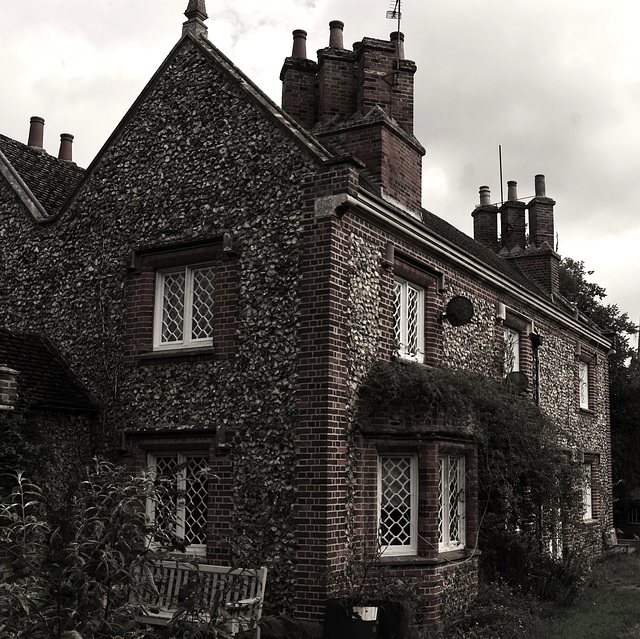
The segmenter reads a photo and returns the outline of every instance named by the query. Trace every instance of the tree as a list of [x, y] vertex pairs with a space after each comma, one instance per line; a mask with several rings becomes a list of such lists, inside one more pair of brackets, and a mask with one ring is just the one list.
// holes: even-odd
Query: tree
[[618, 508], [627, 506], [632, 490], [640, 485], [640, 458], [637, 452], [640, 448], [640, 367], [637, 356], [630, 343], [631, 337], [637, 334], [638, 326], [631, 321], [627, 313], [622, 313], [616, 304], [605, 304], [606, 290], [597, 284], [587, 281], [587, 276], [593, 275], [594, 271], [587, 271], [583, 262], [564, 258], [560, 265], [560, 293], [603, 331], [615, 333], [616, 343], [616, 353], [609, 358], [610, 374], [610, 398], [613, 476], [614, 482], [614, 496]]
[[621, 312], [617, 304], [606, 304], [602, 301], [607, 296], [606, 289], [595, 283], [587, 281], [587, 277], [593, 275], [594, 271], [587, 271], [583, 261], [576, 261], [569, 258], [563, 258], [560, 264], [559, 279], [560, 293], [580, 311], [603, 331], [615, 333], [617, 340], [619, 361], [625, 361], [631, 354], [631, 348], [629, 342], [630, 336], [637, 334], [638, 326], [631, 321], [627, 313]]

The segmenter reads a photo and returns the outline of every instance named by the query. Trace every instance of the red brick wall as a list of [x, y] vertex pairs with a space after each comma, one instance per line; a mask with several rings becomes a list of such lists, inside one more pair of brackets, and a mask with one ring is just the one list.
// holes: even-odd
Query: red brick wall
[[[239, 284], [238, 261], [236, 255], [226, 255], [220, 243], [211, 245], [186, 249], [176, 249], [158, 253], [137, 255], [135, 259], [135, 268], [126, 280], [126, 342], [125, 362], [131, 364], [138, 361], [138, 356], [151, 353], [153, 349], [153, 329], [156, 276], [157, 270], [170, 267], [210, 262], [215, 265], [214, 314], [211, 355], [218, 359], [228, 359], [236, 353], [236, 335], [238, 323], [238, 290]], [[173, 356], [180, 357], [180, 352], [173, 352]]]

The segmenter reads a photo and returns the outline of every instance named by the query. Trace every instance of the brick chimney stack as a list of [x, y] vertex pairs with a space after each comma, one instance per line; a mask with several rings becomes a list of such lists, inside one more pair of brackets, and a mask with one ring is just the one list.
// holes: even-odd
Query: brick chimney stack
[[63, 160], [72, 161], [72, 145], [74, 137], [73, 135], [66, 133], [62, 133], [60, 137], [61, 139], [59, 151], [58, 158]]
[[[509, 199], [500, 209], [502, 220], [502, 248], [500, 255], [518, 266], [527, 277], [545, 292], [555, 295], [559, 293], [559, 269], [560, 257], [553, 248], [554, 242], [554, 200], [546, 196], [545, 179], [543, 175], [535, 175], [535, 197], [526, 205], [517, 201], [517, 186], [515, 182], [509, 182]], [[525, 247], [525, 208], [529, 209], [529, 218], [530, 240], [529, 245]], [[477, 219], [474, 211], [474, 233]], [[483, 209], [482, 204], [479, 209]]]
[[319, 89], [318, 104], [318, 119], [320, 123], [325, 123], [337, 116], [347, 118], [355, 114], [356, 88], [355, 71], [354, 64], [355, 56], [353, 52], [344, 49], [343, 42], [343, 32], [344, 24], [339, 21], [331, 21], [330, 29], [329, 47], [318, 51], [318, 85]]
[[545, 175], [535, 175], [535, 197], [528, 203], [529, 215], [530, 241], [534, 246], [539, 247], [545, 243], [553, 250], [555, 242], [554, 219], [554, 209], [555, 201], [550, 198], [546, 197]]
[[480, 198], [480, 203], [472, 213], [474, 224], [474, 239], [481, 244], [492, 251], [497, 252], [498, 248], [498, 234], [497, 229], [498, 211], [498, 207], [491, 204], [490, 190], [488, 186], [481, 186], [479, 190]]
[[404, 35], [398, 32], [391, 34], [389, 41], [366, 38], [353, 45], [353, 51], [344, 48], [344, 24], [337, 20], [330, 23], [329, 46], [318, 51], [318, 64], [294, 56], [286, 59], [280, 77], [283, 83], [283, 109], [299, 123], [310, 130], [321, 140], [325, 139], [354, 156], [366, 165], [368, 171], [381, 188], [381, 196], [417, 215], [421, 207], [421, 165], [425, 150], [413, 135], [414, 121], [414, 87], [415, 63], [404, 58]]
[[311, 129], [315, 124], [317, 120], [318, 92], [317, 83], [317, 64], [306, 58], [306, 44], [307, 32], [301, 29], [296, 29], [293, 33], [293, 43], [292, 56], [285, 59], [280, 75], [282, 83], [282, 108], [304, 128]]
[[517, 190], [517, 182], [513, 181], [508, 181], [508, 200], [500, 207], [501, 221], [501, 241], [503, 250], [511, 251], [517, 247], [521, 250], [525, 249], [526, 226], [525, 219], [525, 215], [526, 207], [525, 203], [518, 201]]
[[0, 410], [12, 410], [15, 406], [18, 389], [18, 379], [19, 372], [5, 365], [0, 364]]
[[30, 119], [30, 127], [27, 146], [37, 148], [43, 148], [44, 132], [44, 127], [45, 121], [42, 117], [36, 116], [32, 116]]

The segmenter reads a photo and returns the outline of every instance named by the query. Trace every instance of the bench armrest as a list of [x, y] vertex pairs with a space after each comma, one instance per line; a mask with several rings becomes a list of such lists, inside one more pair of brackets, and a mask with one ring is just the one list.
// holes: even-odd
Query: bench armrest
[[246, 599], [242, 600], [239, 600], [235, 602], [232, 602], [225, 604], [225, 608], [237, 608], [254, 605], [260, 603], [263, 599], [260, 597], [254, 597]]

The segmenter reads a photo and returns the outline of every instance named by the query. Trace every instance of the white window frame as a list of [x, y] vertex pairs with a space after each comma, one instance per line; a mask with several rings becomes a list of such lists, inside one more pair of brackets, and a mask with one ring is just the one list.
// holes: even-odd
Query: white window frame
[[[418, 461], [417, 455], [397, 453], [391, 454], [379, 454], [378, 459], [378, 487], [377, 491], [378, 499], [377, 516], [379, 542], [382, 556], [398, 556], [417, 555], [418, 551]], [[409, 543], [403, 544], [393, 544], [383, 545], [382, 536], [382, 508], [383, 502], [382, 467], [384, 459], [405, 459], [409, 461], [409, 471], [410, 495], [409, 512], [410, 530]]]
[[561, 508], [553, 508], [551, 511], [551, 518], [549, 530], [549, 555], [554, 559], [561, 559], [563, 555], [563, 529], [561, 512]]
[[583, 520], [588, 521], [593, 520], [593, 464], [589, 462], [582, 463], [583, 476], [582, 481]]
[[[213, 269], [214, 265], [209, 263], [205, 263], [158, 270], [156, 274], [154, 312], [153, 350], [171, 350], [212, 346], [213, 342], [212, 336], [192, 340], [192, 322], [194, 279], [194, 272], [200, 269], [208, 268]], [[182, 320], [182, 331], [183, 339], [166, 342], [162, 342], [162, 333], [166, 276], [178, 273], [185, 273], [185, 287], [184, 308]], [[213, 331], [213, 321], [211, 327]]]
[[579, 394], [579, 408], [587, 410], [590, 408], [590, 366], [588, 362], [584, 360], [578, 360], [578, 372]]
[[[425, 289], [402, 278], [394, 277], [394, 339], [396, 342], [396, 352], [399, 357], [419, 362], [424, 362], [424, 354], [425, 340], [424, 336], [425, 330], [424, 308], [425, 304]], [[410, 348], [408, 344], [409, 321], [408, 304], [408, 295], [410, 290], [414, 290], [417, 295], [417, 310], [415, 320], [417, 327], [417, 331], [415, 349]], [[398, 287], [400, 287], [400, 311], [399, 326], [395, 316], [395, 306], [396, 292]]]
[[[156, 459], [159, 457], [177, 457], [177, 465], [183, 465], [188, 457], [200, 457], [207, 459], [208, 455], [200, 451], [189, 452], [164, 451], [155, 453], [148, 453], [148, 467], [153, 476], [156, 472]], [[187, 505], [184, 496], [177, 499], [176, 526], [175, 534], [179, 538], [184, 540], [185, 530], [185, 516]], [[204, 544], [188, 544], [186, 554], [199, 557], [206, 557], [206, 543]], [[177, 476], [177, 487], [178, 494], [186, 495], [186, 468], [183, 468]], [[151, 499], [147, 497], [146, 504], [146, 515], [152, 523], [155, 521], [155, 502]]]
[[[446, 552], [463, 549], [466, 544], [466, 516], [465, 499], [466, 487], [465, 470], [466, 464], [464, 455], [439, 455], [438, 464], [439, 485], [438, 490], [439, 506], [438, 527], [439, 535], [438, 544], [439, 552]], [[450, 488], [448, 480], [452, 460], [458, 461], [457, 478], [458, 489], [457, 494], [457, 514], [459, 529], [458, 539], [450, 539]]]
[[511, 373], [520, 371], [520, 344], [521, 336], [519, 331], [509, 326], [504, 326], [503, 329], [504, 355], [504, 372], [505, 376]]

